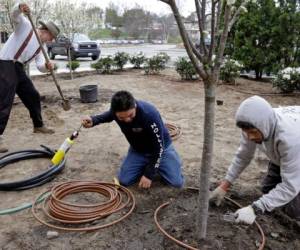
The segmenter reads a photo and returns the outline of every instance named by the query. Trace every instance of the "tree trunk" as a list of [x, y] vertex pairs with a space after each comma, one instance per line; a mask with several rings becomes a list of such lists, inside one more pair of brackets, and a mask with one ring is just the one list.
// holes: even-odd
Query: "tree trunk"
[[73, 73], [71, 65], [72, 63], [71, 53], [71, 49], [72, 48], [68, 47], [68, 59], [69, 63], [70, 75], [72, 81], [73, 79]]
[[260, 72], [260, 70], [259, 69], [255, 69], [255, 79], [257, 80], [261, 79]]
[[205, 109], [204, 132], [204, 138], [202, 156], [200, 175], [200, 184], [198, 202], [199, 205], [198, 210], [198, 222], [197, 235], [199, 240], [202, 240], [206, 238], [207, 226], [208, 213], [209, 201], [209, 179], [212, 162], [213, 154], [214, 129], [215, 111], [215, 103], [216, 81], [217, 77], [213, 77], [208, 79], [204, 81], [205, 91]]

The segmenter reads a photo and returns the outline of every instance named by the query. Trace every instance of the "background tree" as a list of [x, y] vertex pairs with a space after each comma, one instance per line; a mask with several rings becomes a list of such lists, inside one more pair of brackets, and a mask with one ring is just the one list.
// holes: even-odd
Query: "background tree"
[[110, 2], [109, 6], [106, 8], [105, 13], [105, 23], [109, 28], [116, 27], [121, 27], [122, 25], [122, 17], [119, 13], [120, 11], [119, 7], [111, 2]]
[[149, 35], [149, 39], [159, 39], [163, 40], [167, 42], [168, 41], [170, 36], [177, 37], [179, 36], [178, 28], [175, 20], [173, 14], [169, 14], [163, 15], [160, 16], [155, 14], [151, 14], [150, 25], [148, 28]]
[[11, 10], [14, 4], [14, 1], [8, 0], [0, 0], [1, 10], [1, 14], [0, 12], [1, 17], [0, 22], [0, 27], [1, 31], [5, 32], [8, 34], [12, 33], [14, 27], [10, 16]]
[[247, 70], [255, 70], [257, 80], [262, 77], [263, 72], [269, 73], [271, 72], [276, 73], [282, 68], [298, 66], [300, 62], [299, 52], [300, 38], [299, 40], [300, 30], [300, 16], [299, 1], [295, 0], [283, 0], [276, 2], [267, 0], [263, 1], [251, 2], [247, 4], [248, 13], [242, 16], [229, 35], [228, 47], [226, 46], [226, 53], [244, 64]]
[[51, 9], [50, 6], [51, 6], [48, 0], [27, 0], [26, 3], [30, 6], [31, 10], [31, 14], [33, 19], [33, 21], [37, 27], [39, 25], [39, 21], [45, 21], [49, 15], [50, 9]]
[[130, 9], [124, 11], [123, 18], [123, 26], [124, 30], [129, 36], [134, 38], [137, 39], [141, 37], [146, 35], [147, 33], [148, 28], [150, 27], [152, 22], [152, 18], [150, 12], [144, 11], [141, 7], [137, 6], [137, 7]]
[[[81, 4], [68, 2], [68, 1], [61, 0], [55, 2], [51, 9], [52, 9], [52, 20], [56, 21], [56, 22], [60, 27], [61, 31], [61, 35], [66, 36], [70, 42], [66, 48], [70, 66], [72, 60], [71, 49], [71, 45], [74, 39], [74, 33], [86, 33], [87, 29], [87, 25], [89, 22], [89, 16], [87, 16], [87, 9], [85, 3]], [[70, 74], [72, 80], [73, 78], [73, 73], [70, 67]]]
[[299, 66], [300, 62], [300, 46], [300, 10], [299, 1], [295, 0], [279, 0], [277, 20], [278, 18], [278, 24], [275, 30], [274, 41], [276, 45], [275, 49], [278, 54], [277, 61], [277, 65], [280, 65], [280, 68], [276, 67], [274, 71], [291, 66], [292, 67]]
[[92, 4], [88, 5], [85, 5], [85, 14], [86, 14], [88, 18], [86, 19], [87, 23], [86, 22], [87, 26], [86, 27], [89, 32], [95, 30], [99, 29], [103, 27], [103, 20], [104, 12], [101, 8], [96, 6]]
[[[50, 5], [47, 0], [29, 0], [25, 2], [29, 5], [30, 9], [31, 7], [31, 12], [32, 18], [36, 26], [38, 26], [38, 22], [45, 19], [48, 15], [49, 13]], [[3, 7], [6, 13], [6, 20], [3, 20], [5, 21], [0, 23], [2, 27], [2, 29], [9, 33], [11, 33], [13, 29], [13, 23], [12, 23], [10, 15], [12, 8], [18, 1], [12, 0], [0, 0], [0, 3]], [[9, 22], [6, 21], [9, 20]]]
[[248, 12], [241, 17], [238, 22], [235, 29], [234, 48], [234, 52], [233, 54], [234, 58], [242, 62], [247, 70], [255, 70], [256, 79], [261, 79], [263, 72], [269, 72], [273, 70], [271, 66], [276, 64], [274, 63], [278, 58], [278, 47], [275, 42], [275, 37], [277, 37], [278, 29], [278, 12], [276, 8], [274, 0], [259, 0], [256, 2], [249, 2], [247, 5]]
[[[219, 77], [220, 67], [222, 63], [225, 46], [229, 30], [233, 25], [242, 9], [244, 9], [245, 1], [243, 1], [237, 9], [233, 8], [234, 0], [220, 1], [219, 0], [210, 2], [203, 0], [195, 0], [195, 7], [197, 16], [200, 39], [200, 50], [196, 49], [195, 45], [191, 40], [189, 33], [187, 31], [175, 0], [160, 0], [170, 6], [178, 26], [186, 51], [198, 74], [203, 80], [205, 92], [205, 108], [204, 131], [204, 138], [202, 156], [200, 175], [200, 183], [198, 207], [197, 230], [197, 234], [199, 241], [206, 238], [208, 211], [209, 187], [209, 179], [212, 162], [213, 150], [215, 110], [216, 87]], [[206, 15], [209, 12], [211, 16], [210, 23], [210, 28], [211, 42], [209, 47], [205, 46], [204, 39]]]

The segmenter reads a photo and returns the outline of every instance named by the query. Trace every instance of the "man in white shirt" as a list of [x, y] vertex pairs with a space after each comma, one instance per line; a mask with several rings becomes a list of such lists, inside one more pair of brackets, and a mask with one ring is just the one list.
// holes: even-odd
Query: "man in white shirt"
[[[14, 6], [11, 15], [11, 19], [14, 25], [14, 31], [9, 38], [0, 52], [0, 153], [8, 151], [1, 140], [1, 136], [3, 133], [7, 124], [15, 95], [16, 93], [29, 111], [34, 127], [33, 132], [51, 134], [55, 131], [46, 127], [45, 126], [42, 119], [41, 110], [40, 96], [29, 77], [26, 74], [24, 70], [24, 66], [34, 59], [38, 69], [42, 72], [46, 72], [53, 67], [52, 63], [46, 63], [39, 44], [32, 27], [26, 15], [30, 14], [30, 9], [27, 4], [23, 3]], [[36, 30], [41, 40], [44, 44], [53, 40], [60, 32], [58, 27], [52, 22], [40, 22], [41, 26]]]

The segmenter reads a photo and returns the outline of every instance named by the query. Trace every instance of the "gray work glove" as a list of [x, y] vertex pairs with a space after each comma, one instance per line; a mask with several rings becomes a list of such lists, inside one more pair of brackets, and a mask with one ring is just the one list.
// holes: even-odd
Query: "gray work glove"
[[231, 184], [227, 181], [225, 180], [223, 181], [222, 181], [220, 185], [215, 189], [211, 192], [210, 193], [209, 200], [210, 202], [214, 202], [216, 206], [220, 206], [222, 202], [223, 201], [228, 189], [229, 188]]
[[211, 202], [213, 202], [217, 205], [215, 206], [220, 206], [227, 192], [224, 190], [219, 186], [211, 192], [210, 191], [209, 201]]

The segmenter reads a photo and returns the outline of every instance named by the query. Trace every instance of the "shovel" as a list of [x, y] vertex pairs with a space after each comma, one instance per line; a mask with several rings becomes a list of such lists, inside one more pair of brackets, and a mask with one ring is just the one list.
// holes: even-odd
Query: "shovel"
[[[67, 100], [64, 96], [56, 78], [56, 76], [54, 71], [51, 67], [50, 71], [54, 82], [59, 93], [61, 97], [63, 102], [62, 103], [63, 109], [66, 111], [71, 109], [71, 106], [69, 100]], [[43, 46], [39, 36], [35, 28], [35, 26], [33, 22], [30, 14], [27, 15], [27, 16], [32, 26], [34, 32], [38, 41], [43, 54], [45, 58], [47, 65], [50, 61], [44, 47]]]

